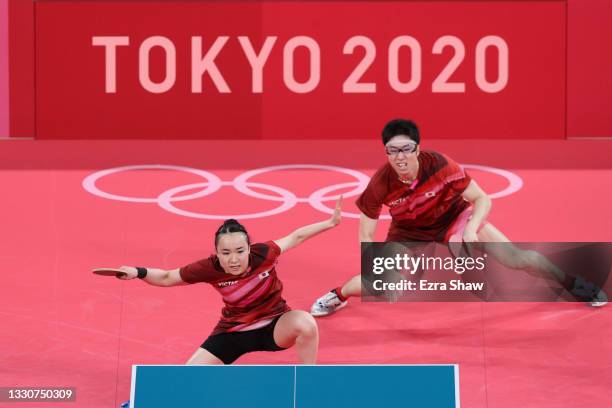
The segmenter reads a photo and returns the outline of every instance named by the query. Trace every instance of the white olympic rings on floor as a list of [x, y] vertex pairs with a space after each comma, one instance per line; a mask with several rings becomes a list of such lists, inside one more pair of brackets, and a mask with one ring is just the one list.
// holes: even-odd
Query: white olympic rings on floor
[[[245, 219], [261, 218], [279, 214], [287, 211], [299, 203], [307, 203], [315, 209], [324, 213], [333, 214], [333, 208], [328, 207], [324, 202], [335, 201], [340, 195], [326, 195], [335, 191], [353, 187], [350, 191], [343, 193], [346, 198], [359, 195], [366, 187], [370, 178], [361, 172], [343, 167], [328, 165], [306, 164], [290, 164], [265, 167], [248, 171], [237, 176], [231, 181], [223, 181], [213, 173], [203, 170], [189, 167], [172, 165], [135, 165], [118, 167], [99, 171], [87, 176], [82, 183], [84, 189], [93, 195], [112, 200], [140, 203], [156, 203], [166, 211], [183, 216], [204, 219], [221, 220], [230, 218]], [[113, 194], [100, 190], [95, 183], [101, 178], [112, 174], [135, 170], [150, 170], [148, 169], [180, 171], [198, 175], [207, 181], [178, 186], [162, 192], [159, 196], [151, 198], [133, 197]], [[184, 210], [176, 207], [175, 202], [198, 199], [213, 194], [225, 186], [231, 186], [241, 193], [251, 197], [269, 201], [280, 201], [280, 205], [270, 210], [260, 212], [243, 214], [208, 214]], [[320, 188], [312, 193], [307, 197], [298, 197], [292, 192], [281, 187], [263, 183], [249, 181], [252, 177], [269, 172], [296, 169], [309, 169], [338, 172], [354, 177], [356, 181], [335, 184]], [[504, 177], [510, 183], [504, 190], [490, 194], [490, 198], [500, 198], [514, 193], [522, 188], [523, 180], [515, 174], [506, 170], [486, 166], [474, 165], [462, 165], [465, 168], [488, 172]], [[343, 211], [341, 216], [349, 218], [359, 218], [359, 214]], [[203, 189], [194, 193], [183, 195], [177, 195], [183, 192], [199, 188]], [[271, 195], [255, 191], [251, 188], [263, 189], [276, 195]], [[390, 219], [389, 215], [382, 215], [380, 219]]]

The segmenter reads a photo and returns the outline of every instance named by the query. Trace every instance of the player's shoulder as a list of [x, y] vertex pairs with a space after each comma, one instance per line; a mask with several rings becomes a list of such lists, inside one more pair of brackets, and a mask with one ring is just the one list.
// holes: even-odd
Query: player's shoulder
[[218, 260], [217, 256], [213, 254], [206, 258], [201, 259], [184, 266], [179, 269], [179, 272], [182, 280], [189, 283], [206, 282], [211, 282], [223, 275], [224, 272]]
[[448, 165], [447, 164], [453, 160], [449, 156], [443, 153], [436, 151], [427, 149], [429, 150], [420, 150], [420, 159], [427, 162], [431, 165], [440, 166]]
[[377, 170], [371, 178], [371, 183], [375, 183], [386, 182], [390, 176], [394, 174], [394, 171], [389, 163], [385, 163], [377, 169]]
[[253, 243], [250, 247], [250, 252], [252, 257], [257, 258], [263, 260], [273, 257], [275, 257], [279, 255], [281, 251], [277, 244], [273, 241], [267, 241], [265, 242]]
[[270, 250], [271, 244], [274, 241], [265, 241], [267, 242], [262, 242], [252, 243], [250, 246], [252, 254], [253, 253], [259, 253], [259, 254], [268, 252]]
[[423, 150], [420, 154], [420, 163], [429, 170], [430, 174], [440, 173], [438, 172], [444, 173], [449, 171], [453, 172], [460, 168], [459, 164], [447, 155], [443, 153], [431, 150]]

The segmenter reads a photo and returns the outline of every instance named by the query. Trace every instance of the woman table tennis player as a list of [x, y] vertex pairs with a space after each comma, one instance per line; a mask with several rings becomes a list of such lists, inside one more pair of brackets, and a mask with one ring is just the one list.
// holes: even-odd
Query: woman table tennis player
[[246, 229], [237, 220], [227, 220], [220, 226], [215, 235], [216, 253], [206, 258], [174, 270], [125, 266], [119, 268], [126, 274], [117, 278], [126, 280], [138, 278], [154, 286], [174, 286], [205, 282], [213, 286], [222, 296], [224, 303], [221, 318], [211, 334], [191, 357], [186, 364], [230, 364], [246, 353], [257, 351], [279, 351], [295, 346], [300, 364], [313, 364], [316, 360], [318, 345], [318, 329], [314, 319], [307, 311], [291, 310], [282, 296], [282, 284], [275, 269], [279, 255], [310, 238], [339, 224], [341, 219], [341, 197], [337, 202], [333, 216], [325, 221], [301, 227], [283, 238], [261, 243], [251, 243]]

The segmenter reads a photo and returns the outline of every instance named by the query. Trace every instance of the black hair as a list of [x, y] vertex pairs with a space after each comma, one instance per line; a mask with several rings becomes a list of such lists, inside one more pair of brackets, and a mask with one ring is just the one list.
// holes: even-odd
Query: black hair
[[250, 245], [250, 238], [244, 226], [234, 219], [227, 219], [218, 229], [215, 235], [215, 249], [217, 246], [221, 235], [231, 233], [240, 232], [245, 234], [247, 245]]
[[400, 119], [393, 119], [387, 123], [383, 129], [382, 134], [382, 141], [384, 146], [394, 137], [400, 135], [404, 135], [408, 137], [413, 140], [416, 144], [420, 144], [420, 137], [419, 130], [417, 126], [414, 122], [410, 120]]

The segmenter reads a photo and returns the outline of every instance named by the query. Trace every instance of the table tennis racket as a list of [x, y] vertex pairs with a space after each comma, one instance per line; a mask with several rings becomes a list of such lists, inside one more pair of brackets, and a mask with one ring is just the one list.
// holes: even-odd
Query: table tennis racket
[[117, 268], [97, 268], [92, 270], [93, 273], [98, 275], [105, 276], [109, 276], [122, 277], [127, 275], [127, 273]]

